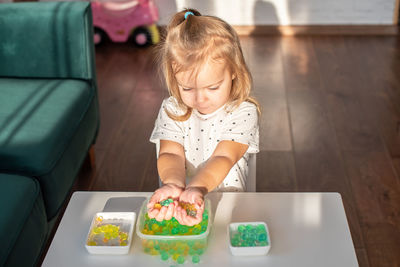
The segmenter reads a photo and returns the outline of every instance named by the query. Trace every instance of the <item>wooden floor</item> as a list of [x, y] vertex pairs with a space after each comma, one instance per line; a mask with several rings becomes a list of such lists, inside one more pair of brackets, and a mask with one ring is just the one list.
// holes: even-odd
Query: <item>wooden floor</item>
[[[257, 192], [339, 192], [342, 196], [353, 240], [360, 266], [400, 266], [400, 67], [400, 39], [396, 37], [351, 37], [332, 36], [302, 37], [241, 37], [244, 54], [254, 78], [254, 94], [263, 106], [260, 133], [261, 151], [257, 157]], [[165, 87], [157, 75], [157, 65], [153, 60], [152, 49], [138, 49], [128, 44], [107, 44], [96, 49], [101, 125], [96, 148], [96, 170], [83, 168], [73, 190], [153, 191], [157, 188], [158, 180], [154, 145], [148, 142], [162, 98], [167, 96]]]

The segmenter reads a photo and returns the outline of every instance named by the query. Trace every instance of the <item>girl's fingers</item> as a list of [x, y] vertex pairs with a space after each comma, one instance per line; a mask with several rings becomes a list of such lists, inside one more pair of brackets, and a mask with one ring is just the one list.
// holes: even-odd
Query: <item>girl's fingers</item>
[[153, 207], [154, 207], [155, 204], [170, 197], [174, 198], [173, 197], [174, 193], [170, 188], [164, 186], [156, 190], [151, 197], [147, 205], [148, 210], [149, 209]]
[[184, 217], [184, 212], [185, 212], [181, 207], [180, 209], [177, 213], [179, 220], [177, 219], [179, 223], [183, 225], [185, 224]]
[[186, 191], [182, 193], [180, 197], [180, 201], [185, 202], [196, 204], [199, 206], [203, 205], [204, 201], [202, 195], [197, 193], [198, 192], [186, 192]]
[[180, 224], [184, 224], [182, 216], [182, 208], [180, 207], [178, 207], [175, 213], [175, 218]]
[[151, 219], [156, 217], [158, 215], [159, 211], [160, 210], [156, 209], [152, 208], [153, 209], [148, 210], [148, 215], [150, 219], [151, 217]]
[[147, 208], [149, 209], [153, 207], [155, 203], [156, 203], [154, 193], [147, 204]]
[[201, 198], [199, 194], [193, 193], [191, 197], [191, 203], [197, 203], [201, 202]]
[[147, 205], [148, 208], [150, 208], [154, 206], [154, 204], [155, 204], [160, 201], [164, 194], [162, 193], [160, 189], [159, 189], [154, 192], [154, 193], [151, 197]]
[[201, 218], [200, 221], [198, 217], [194, 218], [195, 217], [188, 216], [189, 218], [187, 220], [188, 224], [186, 225], [191, 226], [192, 226], [197, 224], [201, 222]]
[[169, 220], [172, 219], [174, 212], [174, 206], [172, 202], [168, 207], [165, 215], [165, 220]]
[[202, 220], [203, 210], [199, 210], [196, 215], [196, 217], [195, 217], [197, 222], [200, 223]]
[[205, 205], [203, 200], [202, 202], [199, 206], [199, 204], [195, 204], [195, 207], [198, 212], [196, 213], [199, 213], [200, 211], [201, 215], [204, 211]]
[[194, 202], [197, 206], [201, 207], [202, 205], [204, 208], [204, 199], [202, 197], [198, 196]]
[[186, 193], [184, 191], [179, 197], [178, 201], [181, 202], [185, 202], [185, 197]]
[[186, 211], [182, 208], [180, 208], [178, 214], [180, 219], [180, 223], [183, 224], [184, 224], [184, 219], [185, 213]]
[[153, 209], [155, 204], [158, 202], [153, 201], [149, 201], [147, 204], [147, 209], [150, 210], [148, 209]]
[[[175, 190], [169, 186], [165, 186], [160, 188], [156, 190], [150, 199], [147, 205], [148, 210], [148, 214], [150, 218], [154, 218], [158, 221], [169, 220], [175, 217], [180, 224], [185, 225], [192, 226], [201, 222], [204, 209], [204, 200], [202, 194], [194, 190], [183, 191], [179, 190]], [[180, 206], [178, 201], [192, 203], [196, 209], [197, 213], [195, 217], [190, 216], [186, 213], [188, 212]], [[161, 209], [155, 209], [154, 205], [162, 200], [166, 199], [168, 198], [173, 198], [175, 201], [168, 206], [161, 207]]]
[[192, 226], [197, 224], [201, 222], [202, 220], [202, 213], [203, 213], [201, 209], [199, 211], [198, 209], [195, 217], [188, 215], [186, 215], [186, 219], [187, 225]]
[[175, 219], [180, 223], [181, 223], [180, 213], [179, 213], [177, 209], [175, 209], [174, 214]]
[[158, 214], [156, 215], [155, 219], [158, 221], [162, 221], [164, 219], [167, 208], [168, 207], [163, 206], [160, 210]]
[[196, 223], [192, 223], [194, 222], [194, 218], [192, 216], [188, 215], [186, 211], [184, 211], [183, 218], [183, 219], [185, 223], [185, 225], [190, 226], [192, 226]]
[[183, 218], [185, 225], [189, 226], [193, 226], [192, 225], [193, 218], [191, 216], [185, 215], [184, 220]]

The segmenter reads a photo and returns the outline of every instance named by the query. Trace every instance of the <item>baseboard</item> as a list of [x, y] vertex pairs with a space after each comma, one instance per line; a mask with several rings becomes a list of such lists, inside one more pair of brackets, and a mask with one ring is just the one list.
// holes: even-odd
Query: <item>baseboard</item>
[[396, 0], [394, 9], [393, 22], [394, 25], [398, 25], [399, 21], [399, 12], [400, 4], [400, 0]]
[[318, 25], [296, 26], [278, 26], [260, 25], [258, 26], [233, 26], [239, 35], [282, 35], [286, 36], [299, 35], [399, 35], [399, 27], [396, 25]]
[[[282, 36], [305, 35], [399, 35], [399, 26], [395, 25], [326, 25], [292, 26], [278, 26], [270, 25], [248, 26], [240, 26], [234, 25], [233, 27], [239, 35], [247, 36], [252, 35], [277, 35]], [[159, 28], [161, 33], [165, 33], [166, 26], [162, 24]]]

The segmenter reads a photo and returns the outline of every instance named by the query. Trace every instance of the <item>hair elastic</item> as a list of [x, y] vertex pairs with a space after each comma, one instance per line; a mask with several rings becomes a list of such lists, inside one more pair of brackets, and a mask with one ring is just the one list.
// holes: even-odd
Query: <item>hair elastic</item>
[[186, 20], [189, 15], [193, 15], [194, 17], [194, 13], [190, 11], [187, 11], [184, 16], [185, 20]]

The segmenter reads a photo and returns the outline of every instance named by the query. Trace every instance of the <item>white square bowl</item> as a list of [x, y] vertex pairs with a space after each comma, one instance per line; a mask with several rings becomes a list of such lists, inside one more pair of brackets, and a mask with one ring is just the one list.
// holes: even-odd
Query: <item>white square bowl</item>
[[[230, 223], [227, 230], [228, 234], [228, 241], [230, 250], [233, 256], [258, 256], [265, 255], [269, 252], [271, 245], [271, 241], [268, 228], [266, 223], [264, 222], [237, 222], [235, 223]], [[238, 230], [238, 226], [241, 225], [248, 225], [248, 224], [256, 226], [261, 224], [264, 225], [266, 230], [267, 236], [268, 245], [264, 246], [259, 246], [239, 247], [233, 246], [231, 242], [231, 237], [233, 232], [237, 232]]]
[[[100, 212], [95, 214], [92, 221], [85, 243], [85, 246], [88, 252], [92, 254], [102, 254], [115, 255], [128, 254], [132, 243], [133, 233], [134, 228], [136, 219], [136, 212]], [[93, 239], [91, 235], [93, 228], [107, 224], [112, 224], [120, 227], [120, 231], [126, 232], [128, 234], [127, 241], [127, 245], [121, 246], [123, 245], [112, 244], [112, 239], [109, 245], [102, 243], [98, 245], [88, 245], [89, 241]], [[95, 238], [99, 239], [101, 236]], [[101, 217], [101, 220], [97, 219]]]

